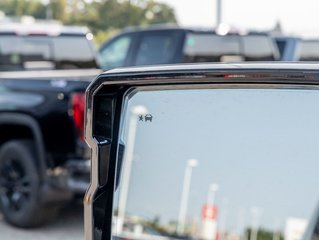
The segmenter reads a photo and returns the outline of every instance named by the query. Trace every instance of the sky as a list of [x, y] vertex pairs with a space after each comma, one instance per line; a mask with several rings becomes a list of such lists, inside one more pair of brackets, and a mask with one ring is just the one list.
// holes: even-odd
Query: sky
[[[315, 111], [319, 96], [318, 91], [274, 90], [226, 90], [219, 90], [155, 92], [142, 92], [137, 94], [130, 100], [128, 109], [143, 104], [153, 116], [153, 122], [138, 121], [136, 140], [127, 210], [130, 214], [152, 219], [158, 215], [164, 223], [178, 218], [183, 177], [187, 159], [196, 158], [200, 164], [193, 170], [187, 215], [200, 221], [201, 209], [207, 198], [207, 191], [211, 183], [219, 183], [219, 190], [216, 195], [216, 201], [219, 211], [219, 219], [225, 218], [227, 212], [227, 221], [226, 228], [235, 230], [251, 223], [251, 208], [258, 208], [261, 213], [259, 222], [261, 226], [271, 229], [278, 220], [282, 228], [288, 217], [309, 218], [318, 201], [317, 185], [318, 187], [319, 131], [318, 126], [319, 112]], [[239, 213], [245, 211], [245, 217], [238, 224]]]
[[[304, 0], [300, 1], [284, 0], [223, 0], [223, 4], [222, 16], [223, 22], [239, 28], [259, 30], [265, 30], [272, 29], [275, 25], [277, 21], [281, 22], [284, 32], [288, 34], [301, 34], [308, 37], [319, 36], [319, 13], [318, 15], [319, 4], [319, 0]], [[175, 10], [179, 23], [184, 26], [214, 27], [215, 25], [216, 0], [160, 0], [172, 6]]]

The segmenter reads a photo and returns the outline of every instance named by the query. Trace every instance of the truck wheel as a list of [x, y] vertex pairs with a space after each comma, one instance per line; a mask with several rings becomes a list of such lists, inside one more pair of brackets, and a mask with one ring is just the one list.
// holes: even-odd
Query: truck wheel
[[14, 140], [3, 144], [3, 145], [0, 149], [0, 209], [2, 212], [6, 221], [11, 224], [18, 227], [27, 228], [36, 227], [42, 225], [55, 215], [56, 208], [44, 208], [39, 201], [40, 193], [40, 186], [38, 172], [36, 166], [36, 160], [34, 152], [34, 146], [31, 140]]

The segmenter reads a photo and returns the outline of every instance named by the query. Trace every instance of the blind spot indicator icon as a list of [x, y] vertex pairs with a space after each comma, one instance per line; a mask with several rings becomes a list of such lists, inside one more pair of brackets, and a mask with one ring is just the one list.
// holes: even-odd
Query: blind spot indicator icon
[[152, 122], [153, 118], [154, 117], [150, 114], [146, 114], [145, 116], [143, 115], [139, 115], [138, 117], [138, 121], [147, 122]]
[[152, 122], [153, 118], [154, 117], [150, 114], [146, 114], [144, 118], [146, 123], [147, 122], [149, 122], [147, 121]]

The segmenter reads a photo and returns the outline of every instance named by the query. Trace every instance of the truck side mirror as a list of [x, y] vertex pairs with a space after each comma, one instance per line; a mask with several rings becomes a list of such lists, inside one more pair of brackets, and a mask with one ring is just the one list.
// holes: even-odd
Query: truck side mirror
[[301, 240], [306, 229], [311, 215], [316, 211], [319, 196], [316, 190], [318, 185], [319, 133], [319, 113], [318, 109], [319, 95], [319, 73], [316, 66], [302, 64], [298, 65], [268, 64], [214, 64], [210, 65], [184, 65], [118, 69], [102, 74], [87, 89], [86, 140], [92, 150], [92, 173], [91, 184], [85, 197], [85, 240], [108, 240], [112, 238], [120, 240], [155, 240], [178, 239], [226, 240], [237, 239], [262, 240], [292, 240], [292, 236]]

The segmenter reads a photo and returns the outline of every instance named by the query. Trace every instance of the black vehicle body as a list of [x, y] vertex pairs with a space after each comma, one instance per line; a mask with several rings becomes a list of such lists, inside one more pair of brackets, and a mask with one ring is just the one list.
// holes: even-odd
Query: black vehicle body
[[318, 61], [319, 59], [319, 43], [318, 39], [308, 39], [295, 37], [285, 36], [275, 36], [274, 39], [278, 47], [280, 54], [280, 60], [283, 61], [303, 61], [307, 62], [312, 61]]
[[0, 151], [0, 209], [6, 221], [18, 227], [35, 227], [43, 224], [53, 217], [62, 203], [71, 199], [77, 195], [83, 196], [89, 182], [89, 172], [90, 164], [88, 150], [83, 138], [84, 106], [84, 91], [88, 84], [99, 72], [96, 59], [96, 53], [92, 42], [93, 36], [86, 27], [76, 26], [65, 26], [55, 21], [39, 21], [29, 17], [18, 19], [10, 19], [0, 24]]
[[[243, 34], [230, 32], [222, 35], [215, 31], [201, 29], [183, 28], [174, 26], [160, 25], [155, 25], [147, 28], [133, 27], [125, 30], [101, 46], [98, 53], [101, 67], [106, 70], [118, 67], [182, 63], [205, 62], [263, 61], [272, 61], [279, 60], [279, 53], [276, 45], [273, 39], [267, 33], [257, 32], [250, 32]], [[111, 51], [114, 47], [114, 52]]]
[[[28, 142], [32, 144], [31, 151], [34, 156], [28, 164], [34, 166], [36, 172], [30, 173], [37, 177], [35, 199], [37, 206], [36, 210], [40, 212], [42, 206], [52, 205], [57, 206], [71, 199], [78, 194], [82, 197], [89, 183], [90, 169], [89, 153], [83, 138], [83, 131], [76, 126], [74, 107], [74, 97], [83, 95], [83, 107], [84, 105], [84, 91], [92, 79], [98, 74], [100, 70], [64, 70], [36, 72], [12, 72], [0, 73], [0, 153], [8, 143]], [[1, 160], [0, 186], [8, 191], [13, 187], [4, 183], [6, 174], [3, 167], [3, 156]], [[28, 224], [29, 219], [20, 224], [8, 219], [10, 223], [22, 227], [30, 227], [43, 224], [42, 222]], [[1, 190], [1, 198], [7, 196]], [[27, 147], [27, 144], [23, 144], [19, 147]], [[28, 217], [32, 219], [33, 215]]]
[[120, 169], [124, 146], [120, 143], [120, 128], [125, 96], [140, 87], [147, 89], [161, 88], [166, 89], [184, 89], [197, 87], [204, 88], [221, 85], [226, 86], [238, 85], [263, 86], [267, 85], [276, 86], [297, 86], [301, 87], [319, 85], [318, 64], [292, 64], [276, 63], [242, 64], [227, 64], [185, 65], [119, 69], [110, 71], [100, 75], [88, 88], [86, 94], [86, 140], [92, 151], [92, 170], [91, 184], [86, 194], [85, 201], [85, 240], [106, 240], [111, 239], [112, 227], [112, 220], [113, 196], [118, 178], [116, 169]]
[[283, 61], [298, 61], [299, 59], [299, 51], [301, 39], [296, 37], [280, 36], [275, 36], [274, 39], [278, 47], [280, 54], [280, 60]]

